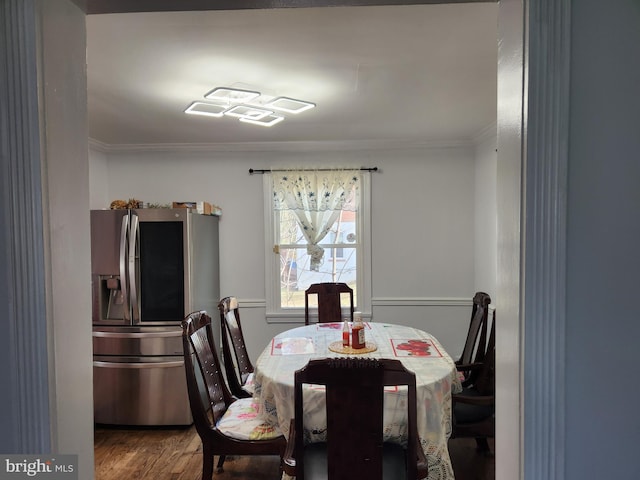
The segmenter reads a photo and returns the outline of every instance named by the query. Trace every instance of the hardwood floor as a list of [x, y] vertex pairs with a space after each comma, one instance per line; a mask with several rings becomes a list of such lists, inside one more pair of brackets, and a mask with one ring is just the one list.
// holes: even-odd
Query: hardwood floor
[[[495, 457], [492, 455], [486, 455], [476, 452], [476, 444], [474, 439], [459, 438], [449, 441], [449, 452], [453, 467], [456, 480], [495, 480]], [[495, 443], [493, 439], [489, 439], [489, 444], [492, 452], [495, 452]]]
[[[146, 428], [96, 427], [94, 436], [95, 448], [95, 480], [201, 480], [201, 447], [200, 440], [193, 427], [173, 428]], [[456, 480], [493, 480], [495, 476], [494, 457], [486, 457], [475, 452], [475, 442], [471, 439], [454, 439], [449, 445]], [[224, 473], [214, 473], [214, 480], [276, 480], [280, 478], [278, 457], [228, 457], [224, 465]], [[494, 441], [489, 443], [494, 449]]]

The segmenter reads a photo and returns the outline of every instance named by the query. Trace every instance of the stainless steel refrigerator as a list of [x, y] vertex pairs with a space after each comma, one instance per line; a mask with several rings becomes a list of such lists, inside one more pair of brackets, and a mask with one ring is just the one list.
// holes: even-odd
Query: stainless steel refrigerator
[[92, 301], [94, 393], [94, 422], [102, 424], [131, 425], [187, 425], [192, 423], [187, 393], [182, 350], [180, 321], [190, 312], [204, 309], [214, 316], [219, 299], [219, 266], [218, 217], [201, 215], [186, 209], [139, 209], [135, 210], [91, 210]]

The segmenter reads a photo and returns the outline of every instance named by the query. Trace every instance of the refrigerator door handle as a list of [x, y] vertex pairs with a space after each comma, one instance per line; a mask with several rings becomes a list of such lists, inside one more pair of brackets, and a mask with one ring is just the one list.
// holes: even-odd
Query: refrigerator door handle
[[105, 368], [124, 369], [136, 369], [159, 368], [165, 368], [184, 367], [184, 360], [178, 361], [149, 362], [139, 362], [125, 363], [117, 362], [97, 361], [93, 361], [93, 366]]
[[122, 220], [120, 243], [120, 256], [119, 261], [120, 281], [123, 299], [123, 314], [125, 321], [130, 321], [130, 314], [127, 275], [128, 240], [127, 242], [129, 227], [129, 216], [125, 215]]
[[164, 331], [134, 332], [102, 331], [93, 331], [92, 336], [98, 338], [112, 338], [124, 339], [139, 338], [143, 339], [156, 338], [173, 338], [182, 336], [182, 330], [176, 330], [174, 331]]
[[137, 215], [133, 214], [131, 217], [131, 223], [129, 240], [128, 261], [129, 285], [131, 293], [130, 297], [131, 299], [132, 323], [136, 324], [140, 322], [140, 308], [138, 294], [138, 277], [139, 237], [139, 219]]

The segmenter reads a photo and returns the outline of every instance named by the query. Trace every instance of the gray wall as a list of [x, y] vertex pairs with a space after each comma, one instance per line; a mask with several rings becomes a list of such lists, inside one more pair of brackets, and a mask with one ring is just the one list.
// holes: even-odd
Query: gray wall
[[90, 281], [89, 215], [86, 207], [89, 203], [88, 140], [86, 82], [85, 16], [77, 6], [66, 0], [39, 0], [41, 26], [41, 83], [43, 91], [40, 108], [43, 145], [43, 163], [45, 173], [43, 207], [46, 227], [47, 293], [47, 315], [49, 332], [52, 444], [52, 452], [79, 454], [79, 478], [90, 478], [93, 474], [93, 410]]
[[634, 372], [640, 336], [640, 320], [637, 295], [640, 290], [640, 39], [640, 2], [628, 0], [609, 1], [581, 0], [572, 2], [571, 67], [571, 106], [569, 147], [568, 224], [566, 383], [566, 476], [567, 480], [593, 478], [640, 479], [640, 463], [636, 457], [640, 442], [639, 388]]
[[[0, 360], [3, 366], [0, 373], [0, 383], [3, 387], [0, 408], [0, 453], [32, 453], [50, 450], [49, 399], [47, 376], [48, 363], [47, 338], [41, 332], [46, 330], [44, 287], [44, 272], [40, 149], [39, 110], [37, 100], [38, 71], [36, 61], [38, 21], [34, 2], [20, 2], [3, 0], [0, 4], [0, 29], [3, 33], [3, 40], [0, 45], [0, 207], [3, 211], [0, 217], [0, 343]], [[21, 213], [13, 214], [19, 208]]]

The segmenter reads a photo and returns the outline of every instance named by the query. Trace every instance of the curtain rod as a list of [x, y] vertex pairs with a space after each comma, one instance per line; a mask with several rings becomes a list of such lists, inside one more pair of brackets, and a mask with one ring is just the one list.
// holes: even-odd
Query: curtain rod
[[[249, 174], [261, 174], [275, 172], [296, 170], [294, 169], [249, 169]], [[378, 171], [378, 167], [361, 167], [356, 170], [374, 172]], [[318, 169], [309, 169], [306, 171], [327, 171], [340, 170], [333, 168], [322, 168]], [[347, 167], [343, 170], [349, 170]]]

